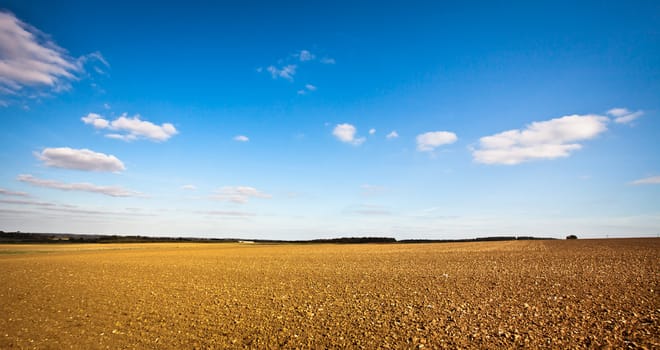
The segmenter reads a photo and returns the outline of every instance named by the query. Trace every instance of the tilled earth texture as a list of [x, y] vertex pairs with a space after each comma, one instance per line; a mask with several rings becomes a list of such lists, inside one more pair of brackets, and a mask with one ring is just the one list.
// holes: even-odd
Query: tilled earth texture
[[632, 348], [660, 349], [660, 239], [635, 239], [485, 242], [430, 244], [297, 245], [289, 244], [194, 244], [0, 245], [0, 348], [81, 349], [107, 348], [111, 349], [276, 348]]

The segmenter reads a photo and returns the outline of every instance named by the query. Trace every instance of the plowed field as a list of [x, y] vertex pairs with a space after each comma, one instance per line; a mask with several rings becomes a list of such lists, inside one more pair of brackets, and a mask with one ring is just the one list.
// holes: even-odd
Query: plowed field
[[79, 348], [83, 349], [112, 348], [446, 348], [660, 348], [660, 239], [616, 239], [606, 240], [481, 242], [477, 243], [328, 245], [194, 244], [0, 245], [0, 348]]

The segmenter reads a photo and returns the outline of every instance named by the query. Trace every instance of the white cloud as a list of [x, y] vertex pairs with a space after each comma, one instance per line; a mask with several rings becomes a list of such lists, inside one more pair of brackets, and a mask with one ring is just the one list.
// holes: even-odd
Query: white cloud
[[40, 154], [35, 152], [35, 156], [42, 161], [46, 166], [51, 167], [88, 171], [107, 172], [119, 172], [125, 170], [124, 163], [113, 155], [109, 155], [92, 151], [88, 149], [73, 149], [66, 146], [61, 148], [45, 148]]
[[67, 191], [79, 191], [97, 193], [115, 197], [135, 197], [142, 195], [138, 192], [128, 190], [118, 186], [100, 186], [89, 183], [66, 183], [54, 180], [42, 179], [37, 178], [31, 175], [22, 174], [17, 177], [17, 180], [23, 182], [36, 186], [41, 187], [56, 189]]
[[60, 81], [76, 79], [75, 74], [82, 69], [74, 58], [68, 57], [66, 51], [48, 39], [46, 35], [35, 28], [23, 22], [10, 13], [0, 11], [0, 52], [2, 52], [2, 59], [0, 63], [0, 79], [5, 87], [14, 90], [19, 90], [22, 86], [41, 85], [55, 86]]
[[607, 114], [612, 116], [615, 117], [621, 117], [626, 115], [630, 113], [628, 109], [624, 108], [613, 108], [606, 112]]
[[417, 150], [424, 152], [429, 152], [442, 145], [451, 144], [457, 141], [457, 136], [453, 132], [443, 131], [437, 131], [433, 132], [428, 132], [421, 134], [416, 137], [417, 145]]
[[651, 176], [653, 177], [649, 177], [636, 180], [631, 182], [630, 184], [635, 185], [657, 184], [660, 184], [660, 176]]
[[273, 79], [283, 78], [293, 82], [293, 77], [296, 73], [297, 66], [294, 64], [290, 64], [280, 68], [270, 65], [266, 70], [271, 73]]
[[371, 135], [374, 135], [376, 133], [376, 129], [372, 128], [367, 132]]
[[395, 131], [393, 131], [386, 135], [387, 140], [388, 139], [394, 139], [399, 137], [399, 134]]
[[109, 126], [109, 122], [100, 115], [95, 113], [89, 113], [88, 115], [81, 118], [81, 119], [85, 124], [89, 124], [93, 126], [93, 127], [97, 129], [101, 129], [108, 128]]
[[0, 188], [0, 195], [6, 196], [25, 197], [30, 197], [29, 193], [13, 191], [2, 188]]
[[197, 186], [190, 184], [185, 185], [181, 186], [181, 189], [184, 190], [193, 191], [197, 190]]
[[606, 117], [595, 115], [571, 115], [549, 120], [531, 123], [523, 130], [515, 129], [480, 138], [480, 148], [473, 150], [473, 157], [475, 161], [487, 164], [500, 164], [513, 165], [537, 159], [551, 159], [567, 157], [574, 151], [581, 149], [582, 145], [577, 142], [591, 139], [607, 130], [606, 123], [610, 120]]
[[315, 55], [310, 52], [311, 51], [305, 50], [301, 50], [299, 54], [298, 53], [298, 57], [301, 62], [310, 61], [315, 59]]
[[98, 114], [90, 113], [80, 119], [85, 123], [91, 125], [98, 129], [107, 129], [117, 132], [106, 134], [106, 137], [128, 141], [144, 138], [154, 141], [165, 141], [179, 133], [171, 123], [165, 123], [158, 125], [148, 121], [142, 120], [139, 114], [129, 118], [126, 113], [112, 121], [108, 121]]
[[48, 35], [15, 17], [12, 13], [0, 11], [0, 95], [9, 96], [13, 99], [22, 98], [31, 98], [45, 96], [52, 92], [59, 92], [69, 90], [71, 82], [79, 80], [84, 70], [84, 65], [93, 60], [98, 61], [107, 66], [107, 62], [99, 52], [76, 58], [70, 57], [66, 50], [62, 48], [52, 41]]
[[108, 103], [104, 103], [103, 106], [104, 108], [108, 110], [112, 108], [111, 107]]
[[148, 121], [141, 120], [139, 114], [132, 117], [127, 117], [126, 112], [123, 115], [111, 122], [110, 128], [113, 130], [122, 131], [128, 133], [128, 136], [143, 137], [156, 141], [164, 141], [168, 139], [172, 136], [178, 133], [175, 127], [170, 123], [165, 123], [159, 126]]
[[249, 140], [250, 139], [246, 136], [242, 135], [238, 135], [233, 138], [235, 141], [242, 142], [248, 142]]
[[625, 108], [614, 108], [607, 111], [607, 114], [615, 118], [614, 121], [620, 124], [627, 124], [633, 121], [638, 118], [644, 114], [644, 112], [640, 110], [641, 111], [632, 112]]
[[359, 138], [355, 138], [357, 130], [353, 125], [346, 123], [336, 125], [333, 131], [333, 135], [340, 141], [345, 143], [349, 143], [355, 145], [359, 145], [363, 143], [366, 139], [363, 137]]
[[225, 201], [229, 201], [235, 203], [243, 204], [248, 202], [250, 198], [257, 198], [268, 199], [272, 197], [271, 195], [257, 190], [256, 188], [247, 186], [227, 186], [221, 188], [213, 195], [210, 197], [213, 199]]

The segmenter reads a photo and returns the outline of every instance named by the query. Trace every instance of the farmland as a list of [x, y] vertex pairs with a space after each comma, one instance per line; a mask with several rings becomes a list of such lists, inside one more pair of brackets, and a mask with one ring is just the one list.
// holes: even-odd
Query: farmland
[[179, 243], [0, 245], [0, 348], [323, 348], [327, 347], [358, 348], [493, 348], [512, 347], [593, 348], [660, 347], [660, 239], [627, 239], [554, 241], [520, 241], [426, 244], [279, 244]]

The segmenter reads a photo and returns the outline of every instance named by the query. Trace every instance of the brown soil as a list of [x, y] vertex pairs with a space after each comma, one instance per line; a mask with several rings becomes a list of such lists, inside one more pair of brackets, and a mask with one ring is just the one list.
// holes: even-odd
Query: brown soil
[[87, 348], [415, 348], [660, 348], [660, 239], [623, 239], [619, 240], [529, 241], [435, 244], [296, 245], [210, 244], [0, 245], [0, 348]]

